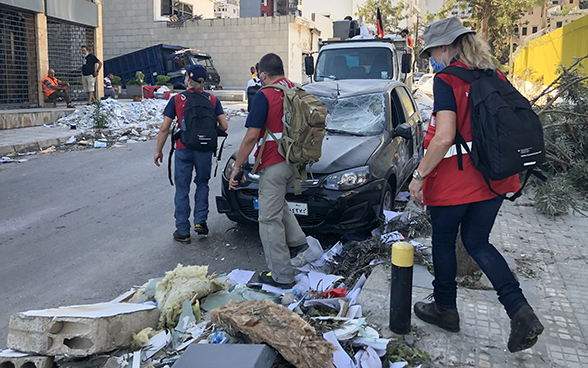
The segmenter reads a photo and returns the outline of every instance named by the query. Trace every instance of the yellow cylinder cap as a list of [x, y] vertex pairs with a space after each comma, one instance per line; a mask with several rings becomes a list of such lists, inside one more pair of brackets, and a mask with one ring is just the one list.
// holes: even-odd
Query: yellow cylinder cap
[[400, 267], [412, 267], [414, 264], [414, 246], [407, 242], [398, 242], [393, 244], [392, 249], [392, 257], [391, 261], [393, 265]]

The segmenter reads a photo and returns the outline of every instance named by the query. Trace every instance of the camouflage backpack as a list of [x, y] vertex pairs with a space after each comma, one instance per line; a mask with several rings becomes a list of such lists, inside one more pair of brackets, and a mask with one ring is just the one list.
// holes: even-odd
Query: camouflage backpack
[[299, 86], [289, 88], [279, 84], [272, 84], [261, 88], [275, 88], [283, 91], [284, 95], [282, 137], [277, 140], [275, 135], [266, 128], [265, 133], [252, 173], [256, 172], [264, 149], [268, 134], [277, 142], [280, 154], [285, 158], [287, 163], [295, 166], [296, 170], [294, 185], [296, 195], [301, 194], [301, 180], [307, 180], [306, 166], [309, 165], [311, 171], [312, 164], [318, 161], [321, 156], [323, 139], [325, 135], [325, 121], [329, 112], [323, 102]]

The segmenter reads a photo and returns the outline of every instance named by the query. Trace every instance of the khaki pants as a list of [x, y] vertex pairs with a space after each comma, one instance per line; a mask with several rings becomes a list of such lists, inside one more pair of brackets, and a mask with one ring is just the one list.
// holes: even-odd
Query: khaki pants
[[259, 188], [259, 213], [258, 220], [260, 237], [263, 247], [267, 265], [272, 274], [272, 278], [279, 283], [290, 283], [294, 281], [294, 269], [290, 263], [289, 247], [294, 247], [306, 244], [306, 236], [300, 227], [295, 216], [290, 210], [285, 199], [286, 192], [293, 184], [295, 172], [293, 167], [285, 162], [281, 162], [264, 168], [260, 171]]

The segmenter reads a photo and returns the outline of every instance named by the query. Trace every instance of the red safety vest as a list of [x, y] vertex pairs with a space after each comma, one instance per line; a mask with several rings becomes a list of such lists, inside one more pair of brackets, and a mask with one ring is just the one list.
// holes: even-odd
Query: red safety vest
[[[462, 148], [463, 170], [458, 170], [457, 155], [457, 150], [454, 143], [439, 164], [426, 176], [423, 186], [423, 199], [425, 204], [431, 206], [451, 206], [482, 201], [494, 198], [497, 195], [490, 191], [480, 171], [474, 168], [468, 154]], [[440, 78], [448, 84], [453, 90], [457, 106], [456, 127], [467, 143], [471, 145], [472, 138], [471, 130], [469, 90], [471, 85], [461, 79], [449, 74], [440, 74], [434, 78]], [[499, 181], [490, 180], [492, 188], [499, 193], [509, 193], [516, 192], [520, 187], [518, 174]], [[435, 133], [435, 117], [432, 115], [424, 142], [424, 148], [427, 149]], [[466, 68], [465, 64], [459, 60], [451, 64]], [[500, 77], [506, 81], [505, 75], [498, 71]]]

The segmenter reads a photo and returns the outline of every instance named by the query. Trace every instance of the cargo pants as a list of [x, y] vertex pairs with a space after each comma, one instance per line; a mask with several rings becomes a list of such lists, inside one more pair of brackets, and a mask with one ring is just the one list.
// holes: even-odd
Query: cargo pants
[[294, 269], [290, 262], [289, 248], [306, 244], [306, 235], [302, 230], [295, 216], [290, 210], [285, 198], [288, 189], [293, 186], [295, 171], [293, 166], [283, 161], [263, 168], [260, 172], [259, 187], [259, 213], [258, 217], [260, 237], [263, 247], [267, 265], [272, 275], [273, 280], [279, 283], [289, 283], [294, 282]]

